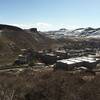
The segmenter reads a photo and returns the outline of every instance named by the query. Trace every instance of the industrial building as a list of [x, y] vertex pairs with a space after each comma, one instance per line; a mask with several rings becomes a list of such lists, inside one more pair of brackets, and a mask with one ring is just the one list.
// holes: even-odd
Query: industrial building
[[78, 58], [73, 58], [67, 59], [59, 60], [56, 62], [55, 69], [59, 69], [68, 70], [73, 70], [74, 68], [83, 67], [81, 66], [88, 68], [88, 69], [92, 69], [95, 68], [98, 63], [100, 63], [100, 59], [98, 58], [92, 57], [94, 58], [90, 57], [76, 57]]

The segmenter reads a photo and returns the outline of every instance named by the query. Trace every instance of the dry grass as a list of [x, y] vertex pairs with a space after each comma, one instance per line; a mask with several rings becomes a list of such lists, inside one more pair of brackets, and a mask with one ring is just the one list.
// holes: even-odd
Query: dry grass
[[47, 71], [37, 72], [30, 69], [27, 69], [17, 74], [4, 72], [0, 73], [0, 100], [100, 100], [100, 75], [98, 75], [90, 81], [83, 80], [82, 78], [83, 77], [78, 74], [68, 74], [67, 72], [61, 71], [57, 72]]

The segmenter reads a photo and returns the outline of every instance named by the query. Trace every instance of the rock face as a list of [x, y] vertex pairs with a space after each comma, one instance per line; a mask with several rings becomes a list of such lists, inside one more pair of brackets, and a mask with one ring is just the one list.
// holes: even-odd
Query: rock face
[[33, 32], [37, 32], [37, 28], [31, 28], [30, 31]]

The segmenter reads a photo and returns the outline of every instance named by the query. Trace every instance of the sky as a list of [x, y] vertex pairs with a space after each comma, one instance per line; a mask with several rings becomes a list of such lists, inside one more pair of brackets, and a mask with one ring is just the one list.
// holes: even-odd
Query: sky
[[100, 0], [0, 0], [0, 24], [8, 24], [18, 26], [22, 28], [32, 28], [34, 27], [39, 28], [37, 29], [41, 31], [56, 30], [61, 28], [72, 29], [83, 27], [92, 27], [97, 28], [95, 27], [100, 27]]

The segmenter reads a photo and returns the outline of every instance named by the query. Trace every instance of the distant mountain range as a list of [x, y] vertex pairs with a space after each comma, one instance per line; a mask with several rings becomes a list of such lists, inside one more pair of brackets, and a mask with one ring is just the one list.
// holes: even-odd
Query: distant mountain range
[[100, 28], [93, 28], [89, 27], [87, 28], [79, 28], [74, 30], [70, 30], [63, 28], [59, 30], [55, 31], [49, 31], [44, 33], [48, 34], [48, 37], [55, 39], [60, 38], [73, 37], [84, 37], [91, 38], [89, 37], [96, 38], [100, 37]]

